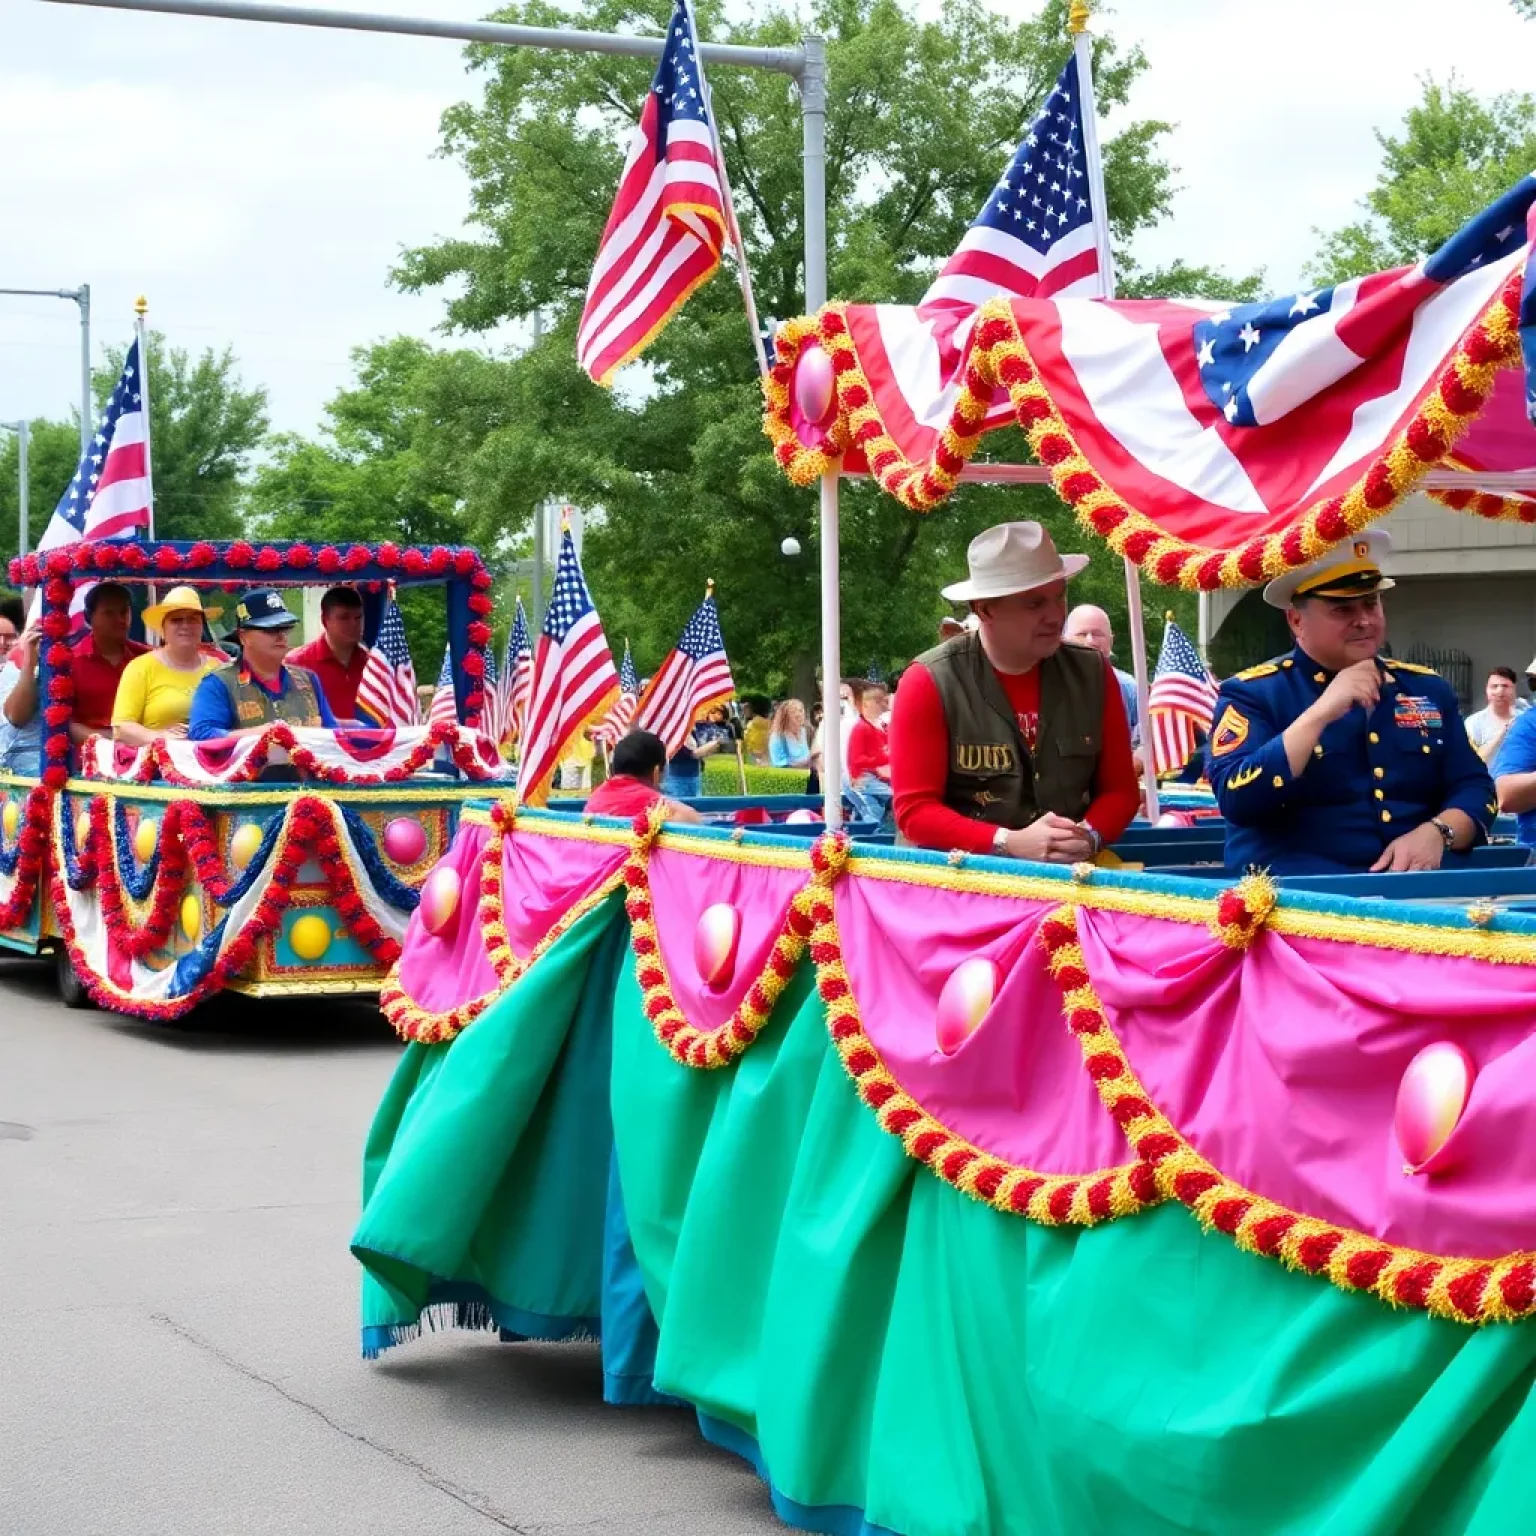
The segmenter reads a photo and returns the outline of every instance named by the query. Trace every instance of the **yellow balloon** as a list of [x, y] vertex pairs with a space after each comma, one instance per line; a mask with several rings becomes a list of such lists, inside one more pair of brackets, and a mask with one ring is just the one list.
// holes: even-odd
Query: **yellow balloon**
[[140, 863], [146, 863], [153, 857], [158, 843], [160, 827], [158, 820], [151, 818], [141, 818], [138, 822], [134, 834], [133, 846], [135, 855]]
[[74, 825], [74, 839], [77, 852], [83, 851], [88, 839], [90, 828], [90, 817], [89, 812], [82, 810], [76, 817]]
[[253, 821], [242, 824], [235, 832], [230, 843], [230, 860], [237, 869], [244, 869], [250, 864], [260, 847], [263, 835], [261, 826]]
[[7, 839], [15, 839], [18, 830], [20, 817], [20, 807], [17, 801], [7, 799], [0, 814], [0, 828]]
[[317, 961], [326, 953], [332, 938], [332, 931], [329, 925], [323, 918], [311, 913], [299, 917], [294, 923], [289, 934], [290, 947], [302, 960]]
[[182, 930], [188, 940], [195, 943], [201, 935], [202, 919], [202, 903], [197, 895], [189, 893], [182, 900], [180, 911], [180, 922]]

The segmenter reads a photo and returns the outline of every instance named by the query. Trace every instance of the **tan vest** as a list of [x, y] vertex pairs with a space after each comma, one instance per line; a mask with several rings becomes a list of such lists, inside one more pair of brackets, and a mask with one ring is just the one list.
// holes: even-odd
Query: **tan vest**
[[985, 823], [1013, 828], [1025, 826], [1048, 811], [1077, 821], [1091, 802], [1100, 752], [1105, 669], [1102, 657], [1091, 648], [1067, 643], [1039, 665], [1040, 710], [1035, 753], [1027, 749], [1011, 706], [976, 633], [967, 633], [945, 642], [916, 659], [931, 673], [943, 704], [949, 739], [949, 763], [944, 800], [950, 808]]
[[319, 727], [322, 723], [314, 681], [311, 674], [301, 668], [283, 668], [287, 675], [287, 689], [281, 698], [276, 698], [253, 680], [242, 680], [243, 663], [232, 663], [216, 673], [230, 697], [238, 729], [282, 720], [293, 726]]

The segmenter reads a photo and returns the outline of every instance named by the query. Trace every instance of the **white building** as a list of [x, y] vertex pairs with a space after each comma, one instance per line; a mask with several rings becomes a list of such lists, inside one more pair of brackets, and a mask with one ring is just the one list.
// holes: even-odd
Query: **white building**
[[[1484, 679], [1493, 666], [1506, 664], [1522, 674], [1536, 656], [1536, 525], [1493, 521], [1451, 510], [1426, 495], [1412, 495], [1381, 523], [1393, 536], [1393, 551], [1387, 569], [1398, 585], [1386, 597], [1390, 654], [1434, 666], [1458, 689], [1464, 707], [1482, 708]], [[1264, 605], [1259, 591], [1208, 594], [1200, 603], [1201, 643], [1219, 676], [1287, 650], [1290, 643], [1281, 613]]]

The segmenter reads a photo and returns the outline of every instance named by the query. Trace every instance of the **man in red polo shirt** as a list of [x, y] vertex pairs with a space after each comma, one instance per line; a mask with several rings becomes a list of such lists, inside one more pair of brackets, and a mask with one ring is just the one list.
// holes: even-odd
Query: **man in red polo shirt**
[[322, 635], [288, 655], [286, 664], [303, 668], [315, 676], [338, 723], [378, 724], [366, 712], [358, 713], [357, 694], [369, 651], [361, 642], [365, 614], [360, 594], [351, 587], [341, 586], [328, 589], [321, 601]]
[[71, 734], [77, 744], [92, 736], [111, 737], [113, 710], [119, 681], [130, 659], [147, 651], [148, 646], [128, 639], [132, 613], [129, 593], [122, 585], [103, 581], [90, 588], [83, 602], [89, 633], [72, 647], [72, 673], [75, 692]]

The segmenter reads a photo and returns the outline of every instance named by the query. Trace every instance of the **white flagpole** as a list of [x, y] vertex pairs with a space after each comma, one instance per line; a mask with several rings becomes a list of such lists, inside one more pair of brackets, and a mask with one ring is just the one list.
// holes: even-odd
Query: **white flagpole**
[[[1090, 13], [1089, 0], [1072, 0], [1068, 23], [1078, 67], [1085, 154], [1103, 297], [1112, 298], [1115, 291], [1113, 258], [1107, 219], [1102, 161], [1098, 136], [1090, 36], [1087, 30]], [[1140, 747], [1148, 819], [1155, 822], [1159, 814], [1157, 782], [1149, 719], [1149, 676], [1138, 567], [1127, 558], [1124, 563], [1130, 635], [1132, 648], [1141, 743]]]
[[135, 332], [139, 353], [139, 391], [144, 418], [144, 476], [148, 489], [148, 521], [147, 538], [152, 541], [155, 537], [151, 455], [150, 407], [151, 403], [146, 319], [147, 299], [141, 294], [135, 302]]
[[739, 285], [743, 296], [761, 376], [767, 377], [769, 368], [752, 287], [751, 275], [728, 178], [723, 148], [702, 61], [695, 19], [689, 0], [681, 0], [687, 18], [694, 59], [702, 94], [723, 195], [728, 234], [736, 253]]

